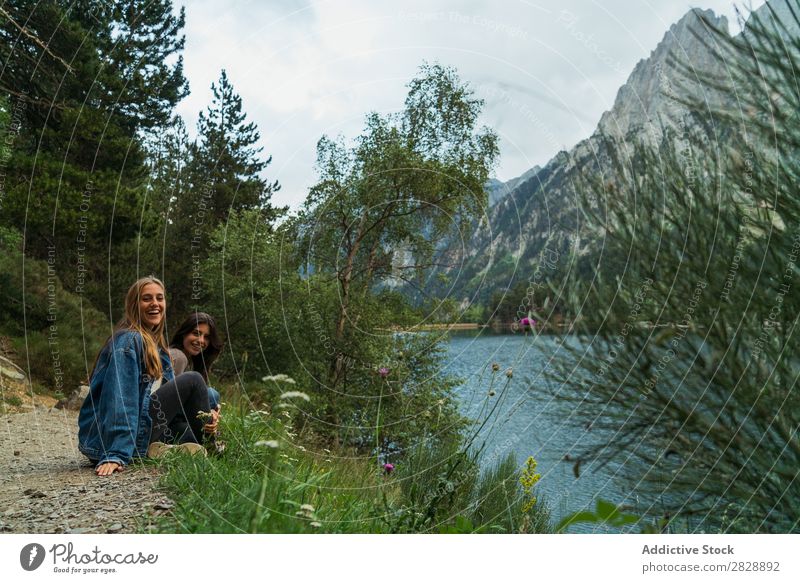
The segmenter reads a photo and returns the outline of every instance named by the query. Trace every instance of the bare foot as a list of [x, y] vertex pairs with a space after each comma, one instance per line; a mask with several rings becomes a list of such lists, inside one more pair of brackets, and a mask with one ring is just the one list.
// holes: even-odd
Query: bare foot
[[108, 476], [112, 474], [116, 471], [123, 471], [124, 466], [121, 465], [115, 462], [107, 462], [96, 467], [95, 471], [98, 476]]

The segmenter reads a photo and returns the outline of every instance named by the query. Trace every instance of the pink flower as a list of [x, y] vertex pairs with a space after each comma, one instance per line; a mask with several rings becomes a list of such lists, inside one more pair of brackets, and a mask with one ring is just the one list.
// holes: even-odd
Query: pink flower
[[383, 378], [386, 378], [389, 374], [389, 369], [385, 367], [381, 367], [378, 371], [379, 375]]
[[390, 463], [385, 463], [383, 466], [383, 468], [386, 474], [390, 474], [394, 469], [394, 465]]

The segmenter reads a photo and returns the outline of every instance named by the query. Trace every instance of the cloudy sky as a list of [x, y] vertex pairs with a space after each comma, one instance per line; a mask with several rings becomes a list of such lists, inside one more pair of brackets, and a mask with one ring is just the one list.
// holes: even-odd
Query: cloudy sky
[[[501, 137], [501, 159], [495, 176], [505, 182], [591, 135], [602, 113], [612, 106], [617, 91], [639, 60], [648, 56], [671, 26], [692, 7], [709, 8], [730, 18], [732, 31], [737, 31], [732, 0], [699, 0], [698, 5], [679, 0], [561, 0], [557, 2], [542, 0], [441, 0], [437, 2], [368, 0], [333, 0], [308, 3], [298, 0], [193, 0], [187, 3], [185, 66], [192, 93], [178, 108], [192, 130], [199, 111], [211, 101], [210, 86], [224, 67], [243, 101], [248, 117], [258, 125], [265, 153], [274, 157], [266, 175], [283, 183], [274, 201], [297, 208], [315, 180], [315, 144], [323, 134], [353, 137], [359, 134], [368, 111], [391, 112], [402, 108], [407, 84], [424, 60], [454, 66], [486, 101], [482, 122], [494, 128]], [[753, 8], [764, 1], [753, 0]]]

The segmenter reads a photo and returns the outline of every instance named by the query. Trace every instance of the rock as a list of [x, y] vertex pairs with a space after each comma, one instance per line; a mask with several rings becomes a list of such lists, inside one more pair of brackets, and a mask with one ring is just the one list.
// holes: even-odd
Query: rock
[[88, 395], [90, 390], [89, 386], [85, 385], [82, 385], [69, 396], [59, 401], [55, 404], [55, 408], [60, 409], [75, 410], [79, 410], [83, 402]]
[[47, 496], [43, 492], [30, 488], [23, 491], [23, 494], [32, 498], [44, 498]]
[[69, 529], [68, 534], [80, 534], [91, 533], [93, 529], [89, 528], [75, 528], [70, 530]]
[[19, 450], [15, 450], [13, 453], [14, 456], [20, 456], [21, 452]]
[[8, 359], [0, 355], [0, 375], [16, 381], [25, 381], [26, 377], [23, 371], [18, 366]]
[[154, 505], [154, 509], [159, 510], [168, 510], [172, 509], [174, 506], [173, 502], [168, 501], [163, 501], [159, 502]]
[[108, 527], [107, 532], [109, 533], [113, 533], [118, 532], [123, 529], [123, 525], [120, 523], [115, 523]]

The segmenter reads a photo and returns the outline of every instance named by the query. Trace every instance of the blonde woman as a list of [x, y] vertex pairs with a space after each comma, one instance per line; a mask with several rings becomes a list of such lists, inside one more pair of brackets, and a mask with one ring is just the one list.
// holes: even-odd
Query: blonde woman
[[179, 446], [190, 452], [204, 451], [199, 444], [204, 432], [214, 432], [215, 424], [205, 425], [199, 412], [209, 414], [208, 392], [202, 375], [195, 372], [185, 373], [175, 380], [165, 339], [166, 292], [163, 283], [154, 277], [145, 277], [136, 281], [128, 290], [125, 301], [125, 315], [97, 357], [90, 381], [90, 392], [83, 404], [79, 416], [79, 450], [96, 464], [96, 475], [107, 476], [122, 470], [136, 457], [160, 457], [169, 447], [162, 442], [174, 440], [168, 425], [181, 413], [189, 422], [189, 442]]

